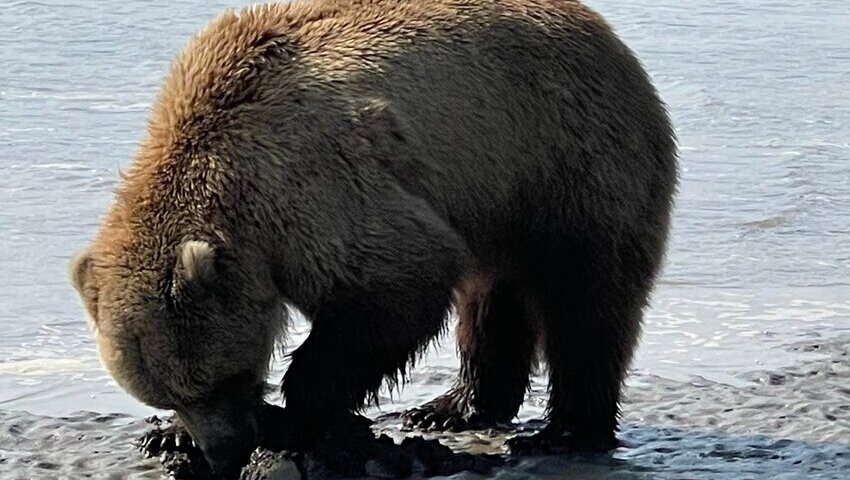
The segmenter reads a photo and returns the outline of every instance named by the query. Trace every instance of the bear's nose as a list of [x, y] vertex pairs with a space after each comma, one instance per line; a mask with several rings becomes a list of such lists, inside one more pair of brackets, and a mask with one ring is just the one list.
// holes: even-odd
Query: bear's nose
[[229, 442], [225, 442], [209, 444], [205, 448], [203, 447], [204, 456], [210, 466], [211, 471], [213, 478], [228, 479], [239, 478], [242, 467], [248, 463], [250, 455], [254, 448], [253, 443]]
[[258, 426], [254, 414], [251, 410], [245, 410], [225, 408], [218, 404], [217, 408], [195, 408], [178, 411], [179, 416], [185, 425], [192, 438], [201, 449], [216, 478], [237, 478], [241, 468], [248, 462], [251, 453], [258, 443]]

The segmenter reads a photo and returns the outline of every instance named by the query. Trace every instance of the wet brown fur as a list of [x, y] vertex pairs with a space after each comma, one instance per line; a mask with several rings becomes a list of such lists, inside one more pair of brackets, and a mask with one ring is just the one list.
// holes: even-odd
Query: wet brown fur
[[641, 315], [663, 256], [676, 177], [675, 142], [664, 108], [636, 59], [600, 17], [574, 0], [317, 0], [254, 7], [221, 15], [195, 37], [173, 65], [153, 109], [146, 137], [91, 247], [72, 264], [72, 276], [91, 317], [103, 361], [122, 386], [147, 403], [203, 418], [219, 413], [226, 434], [216, 447], [242, 437], [239, 408], [249, 411], [257, 403], [273, 341], [286, 323], [284, 302], [299, 308], [313, 323], [311, 335], [297, 351], [281, 388], [305, 431], [319, 430], [332, 411], [353, 411], [388, 378], [394, 378], [443, 327], [454, 290], [460, 320], [457, 336], [464, 367], [454, 389], [424, 409], [448, 419], [510, 420], [521, 403], [539, 339], [550, 370], [550, 419], [553, 431], [608, 437], [615, 431], [620, 387], [640, 331]]

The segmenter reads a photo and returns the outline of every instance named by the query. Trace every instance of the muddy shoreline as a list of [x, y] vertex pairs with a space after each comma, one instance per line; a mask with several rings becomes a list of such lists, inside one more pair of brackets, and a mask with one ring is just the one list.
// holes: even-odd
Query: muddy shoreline
[[[659, 479], [769, 478], [774, 479], [846, 479], [850, 470], [850, 336], [825, 343], [806, 342], [789, 348], [808, 360], [784, 369], [747, 372], [739, 376], [746, 385], [735, 386], [695, 377], [686, 383], [638, 373], [626, 395], [620, 438], [624, 446], [606, 455], [511, 458], [505, 466], [494, 469], [489, 475], [504, 478]], [[44, 417], [21, 412], [0, 412], [0, 477], [6, 479], [80, 477], [150, 479], [164, 478], [159, 458], [145, 459], [132, 443], [150, 427], [141, 419], [119, 414], [80, 413], [62, 417]], [[426, 439], [436, 439], [456, 452], [499, 455], [505, 453], [502, 444], [512, 431], [470, 431], [459, 433], [425, 433]], [[252, 480], [294, 478], [301, 474], [291, 461], [267, 453], [256, 457], [246, 477]], [[517, 428], [533, 430], [541, 425], [532, 418], [546, 399], [541, 393], [544, 384], [536, 383]], [[378, 416], [372, 430], [400, 442], [411, 433], [402, 431], [396, 413]], [[484, 478], [473, 472], [454, 473], [450, 478]], [[322, 469], [315, 465], [305, 478], [323, 478]]]

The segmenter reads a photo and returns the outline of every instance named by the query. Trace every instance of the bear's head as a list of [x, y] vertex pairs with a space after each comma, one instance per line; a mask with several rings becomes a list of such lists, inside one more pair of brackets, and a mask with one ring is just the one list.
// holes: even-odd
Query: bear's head
[[[286, 310], [260, 270], [254, 272], [226, 252], [203, 240], [187, 240], [168, 250], [157, 247], [158, 255], [147, 252], [138, 257], [140, 247], [117, 247], [114, 241], [107, 247], [94, 246], [74, 259], [71, 265], [72, 282], [85, 304], [101, 360], [120, 386], [141, 401], [154, 407], [175, 410], [213, 468], [233, 465], [247, 456], [257, 443], [258, 417], [265, 387], [265, 378], [280, 318]], [[143, 263], [133, 258], [146, 258]]]

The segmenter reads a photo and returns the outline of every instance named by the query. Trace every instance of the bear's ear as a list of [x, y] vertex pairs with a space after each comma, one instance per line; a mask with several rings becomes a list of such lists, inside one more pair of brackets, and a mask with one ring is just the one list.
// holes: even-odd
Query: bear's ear
[[69, 272], [71, 281], [73, 286], [80, 296], [83, 301], [84, 306], [87, 310], [92, 320], [96, 323], [97, 319], [97, 302], [98, 292], [95, 284], [93, 286], [92, 264], [93, 264], [91, 255], [89, 251], [84, 251], [74, 256], [69, 265]]
[[177, 256], [172, 285], [173, 293], [177, 293], [189, 285], [207, 286], [214, 283], [216, 275], [215, 259], [216, 255], [214, 247], [205, 241], [197, 240], [190, 240], [182, 243], [178, 248]]
[[83, 251], [74, 256], [70, 263], [69, 272], [72, 284], [79, 294], [83, 294], [85, 286], [89, 282], [91, 275], [91, 254], [87, 251]]

